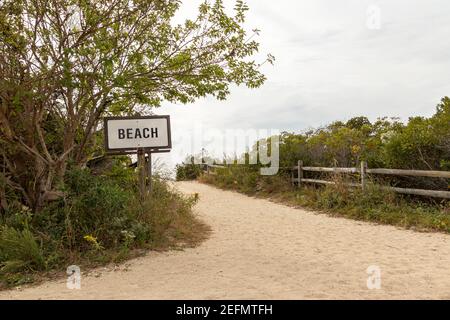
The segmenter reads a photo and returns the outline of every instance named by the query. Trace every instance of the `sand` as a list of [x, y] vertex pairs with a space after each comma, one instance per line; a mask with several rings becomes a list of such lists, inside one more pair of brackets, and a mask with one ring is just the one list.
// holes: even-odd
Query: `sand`
[[[36, 286], [0, 292], [0, 299], [383, 299], [423, 298], [428, 299], [450, 299], [450, 235], [435, 233], [422, 233], [329, 216], [286, 206], [193, 182], [182, 182], [175, 185], [185, 193], [200, 193], [200, 200], [195, 209], [201, 219], [212, 227], [211, 237], [196, 248], [159, 253], [151, 252], [145, 256], [127, 262], [114, 270], [110, 268], [101, 268], [82, 276], [80, 290], [68, 290], [64, 278]], [[367, 289], [367, 268], [371, 265], [377, 265], [381, 271], [381, 289]]]

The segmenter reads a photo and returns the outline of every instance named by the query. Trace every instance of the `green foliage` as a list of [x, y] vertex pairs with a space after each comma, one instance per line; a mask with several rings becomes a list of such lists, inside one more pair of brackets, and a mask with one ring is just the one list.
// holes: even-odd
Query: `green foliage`
[[200, 164], [195, 164], [193, 160], [191, 161], [176, 165], [176, 180], [179, 181], [190, 180], [194, 180], [200, 176], [202, 172], [202, 165]]
[[[436, 113], [431, 118], [419, 117], [412, 117], [405, 125], [394, 118], [381, 118], [372, 123], [365, 117], [356, 117], [349, 120], [345, 123], [340, 121], [334, 122], [327, 126], [301, 134], [297, 134], [284, 132], [280, 137], [280, 167], [288, 167], [296, 165], [298, 160], [302, 160], [305, 166], [326, 166], [358, 167], [361, 161], [367, 161], [369, 167], [374, 168], [418, 169], [427, 170], [450, 170], [450, 101], [449, 97], [444, 97], [436, 109]], [[434, 179], [391, 177], [391, 182], [404, 187], [431, 189], [447, 189], [450, 181], [443, 179]]]
[[134, 249], [145, 248], [162, 248], [181, 245], [194, 245], [203, 239], [207, 231], [206, 227], [195, 219], [191, 210], [196, 201], [196, 197], [186, 197], [174, 190], [164, 181], [156, 177], [153, 181], [153, 194], [141, 204], [137, 186], [136, 174], [118, 160], [111, 171], [99, 176], [93, 175], [89, 169], [71, 168], [65, 175], [64, 198], [50, 203], [40, 213], [34, 213], [27, 208], [11, 208], [0, 224], [0, 284], [9, 285], [32, 281], [33, 272], [65, 267], [70, 264], [83, 264], [94, 265], [121, 260], [131, 255]]
[[[0, 152], [9, 161], [0, 163], [0, 171], [10, 178], [5, 182], [22, 197], [20, 201], [36, 211], [43, 208], [46, 193], [59, 188], [64, 177], [64, 170], [70, 162], [82, 167], [92, 155], [101, 150], [100, 135], [97, 131], [104, 116], [146, 114], [165, 101], [190, 104], [200, 97], [211, 96], [221, 100], [227, 97], [233, 84], [256, 88], [262, 85], [266, 78], [259, 67], [265, 63], [273, 63], [274, 57], [269, 55], [259, 63], [251, 58], [258, 52], [259, 43], [255, 41], [258, 30], [248, 31], [244, 28], [247, 5], [240, 0], [228, 12], [222, 0], [206, 1], [202, 2], [196, 15], [180, 24], [175, 22], [175, 16], [181, 4], [180, 0], [149, 1], [103, 0], [82, 1], [74, 0], [56, 1], [38, 0], [2, 0], [0, 4], [0, 101], [3, 109], [0, 130]], [[14, 168], [22, 168], [19, 174]]]
[[206, 226], [202, 224], [192, 224], [192, 214], [191, 209], [198, 199], [198, 195], [189, 196], [185, 196], [168, 186], [166, 183], [156, 180], [152, 187], [154, 188], [151, 196], [140, 208], [138, 213], [139, 219], [145, 225], [149, 226], [150, 234], [149, 240], [153, 246], [164, 247], [174, 240], [178, 241], [182, 240], [186, 244], [190, 246], [196, 243], [204, 238], [207, 230]]
[[[88, 170], [71, 170], [66, 176], [67, 197], [65, 201], [58, 204], [46, 208], [44, 213], [36, 216], [36, 220], [40, 220], [44, 217], [54, 217], [60, 224], [64, 218], [67, 245], [71, 247], [76, 246], [83, 248], [84, 243], [83, 238], [86, 235], [91, 235], [97, 239], [103, 246], [108, 247], [114, 246], [121, 239], [121, 232], [129, 227], [133, 217], [128, 214], [129, 199], [134, 196], [129, 190], [122, 188], [112, 180], [104, 177], [97, 177], [90, 174]], [[48, 233], [60, 229], [50, 224], [50, 221], [39, 221], [40, 225], [47, 226]]]
[[103, 175], [111, 179], [123, 188], [130, 188], [130, 186], [137, 186], [137, 177], [135, 173], [134, 168], [130, 167], [131, 161], [129, 157], [125, 156], [119, 157], [114, 157], [112, 165], [110, 169], [103, 172]]
[[[222, 0], [205, 1], [200, 5], [196, 16], [179, 24], [174, 23], [174, 18], [181, 4], [180, 0], [150, 1], [106, 0], [81, 1], [5, 0], [0, 2], [0, 103], [3, 109], [0, 124], [0, 207], [1, 225], [8, 227], [4, 237], [12, 237], [26, 248], [35, 248], [32, 239], [37, 239], [46, 265], [50, 269], [69, 261], [91, 259], [96, 261], [110, 257], [107, 253], [120, 251], [122, 258], [132, 248], [149, 246], [153, 243], [171, 243], [177, 232], [183, 237], [195, 238], [192, 226], [198, 224], [190, 213], [191, 201], [179, 195], [158, 180], [154, 181], [158, 197], [139, 205], [135, 173], [119, 158], [101, 168], [95, 167], [91, 171], [72, 169], [83, 167], [101, 150], [102, 135], [98, 130], [104, 116], [148, 113], [151, 108], [160, 106], [162, 101], [189, 103], [208, 95], [220, 99], [226, 99], [231, 84], [244, 85], [250, 88], [260, 87], [266, 80], [259, 67], [266, 62], [273, 63], [274, 57], [270, 55], [260, 64], [251, 59], [259, 48], [254, 36], [258, 29], [249, 34], [244, 28], [247, 5], [241, 0], [236, 1], [233, 12], [228, 13]], [[43, 265], [30, 258], [2, 253], [0, 264], [14, 265], [10, 261], [17, 261], [15, 269], [38, 270]], [[198, 168], [192, 166], [180, 175], [187, 178], [198, 175]], [[65, 196], [57, 201], [47, 202], [62, 192]]]
[[304, 186], [300, 188], [291, 185], [287, 176], [262, 176], [256, 175], [256, 188], [254, 180], [248, 184], [242, 176], [246, 170], [235, 168], [231, 170], [217, 171], [217, 175], [205, 175], [200, 178], [201, 181], [226, 189], [232, 189], [252, 196], [267, 197], [274, 201], [313, 209], [332, 215], [346, 217], [359, 220], [369, 221], [425, 231], [438, 231], [450, 233], [450, 202], [444, 202], [440, 204], [423, 203], [410, 198], [402, 198], [378, 185], [368, 184], [366, 190], [355, 188], [349, 189], [338, 178], [335, 185], [328, 185], [324, 187]]
[[431, 169], [444, 170], [449, 169], [448, 164], [450, 157], [450, 99], [446, 96], [437, 107], [436, 113], [431, 118], [417, 117], [410, 118], [408, 124], [396, 131], [388, 140], [385, 145], [385, 161], [387, 165], [400, 168]]
[[[389, 181], [382, 180], [370, 183], [364, 191], [357, 188], [352, 189], [345, 186], [343, 177], [334, 175], [325, 177], [318, 173], [306, 172], [308, 176], [332, 180], [336, 183], [325, 187], [303, 186], [299, 189], [291, 185], [289, 168], [296, 165], [298, 160], [302, 160], [305, 166], [333, 166], [358, 167], [363, 159], [368, 162], [369, 167], [439, 170], [450, 170], [450, 98], [444, 97], [431, 118], [413, 117], [404, 125], [395, 118], [381, 118], [372, 123], [365, 117], [355, 117], [346, 122], [336, 121], [324, 127], [301, 134], [283, 132], [280, 137], [280, 174], [276, 176], [259, 176], [257, 165], [232, 165], [225, 169], [215, 170], [217, 175], [202, 175], [199, 180], [227, 189], [231, 189], [251, 195], [267, 196], [272, 199], [352, 218], [402, 226], [412, 228], [450, 232], [450, 202], [442, 199], [442, 201], [394, 194], [381, 186], [390, 183], [402, 187], [446, 190], [450, 184], [450, 179], [434, 179], [414, 177], [391, 177]], [[360, 179], [357, 175], [347, 175], [346, 179], [352, 180]]]
[[18, 230], [12, 227], [3, 226], [0, 230], [0, 275], [12, 272], [23, 271], [32, 271], [45, 269], [46, 263], [41, 249], [31, 231], [27, 228], [22, 230]]
[[[447, 203], [441, 206], [422, 203], [398, 197], [394, 193], [379, 186], [369, 184], [366, 190], [356, 189], [343, 191], [341, 187], [329, 186], [314, 192], [318, 193], [317, 198], [318, 202], [309, 203], [309, 206], [320, 210], [324, 210], [336, 215], [344, 216], [355, 219], [394, 225], [421, 230], [430, 230], [446, 232], [450, 232], [450, 216], [446, 213], [450, 208]], [[299, 202], [303, 205], [302, 201]]]
[[308, 132], [304, 134], [297, 134], [285, 133], [281, 136], [280, 151], [280, 160], [281, 166], [293, 166], [299, 159], [303, 160], [305, 165], [328, 166], [357, 166], [362, 159], [368, 161], [370, 165], [378, 165], [383, 162], [382, 156], [382, 135], [392, 127], [398, 125], [395, 120], [380, 119], [376, 123], [372, 124], [364, 117], [359, 117], [348, 120], [346, 124], [339, 122], [335, 122], [323, 128]]

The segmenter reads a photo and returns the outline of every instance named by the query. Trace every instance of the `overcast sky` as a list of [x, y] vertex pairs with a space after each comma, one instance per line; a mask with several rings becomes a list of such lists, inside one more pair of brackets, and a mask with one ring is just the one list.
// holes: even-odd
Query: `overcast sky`
[[[404, 120], [415, 115], [429, 116], [434, 113], [435, 107], [442, 97], [450, 94], [450, 1], [446, 0], [276, 0], [246, 0], [249, 7], [246, 26], [250, 30], [256, 27], [262, 31], [259, 40], [261, 47], [257, 59], [263, 60], [266, 53], [272, 53], [276, 58], [275, 66], [265, 64], [262, 70], [269, 78], [261, 88], [232, 87], [230, 95], [226, 101], [216, 101], [211, 98], [202, 99], [193, 104], [186, 105], [165, 103], [156, 113], [171, 115], [174, 148], [172, 153], [163, 157], [167, 164], [180, 162], [186, 149], [181, 147], [186, 143], [180, 137], [192, 134], [195, 125], [205, 128], [230, 129], [278, 129], [282, 131], [299, 131], [323, 125], [335, 120], [346, 120], [353, 116], [366, 115], [371, 120], [384, 116], [397, 116]], [[199, 0], [185, 0], [179, 16], [194, 17]], [[380, 10], [380, 24], [377, 23], [376, 9]], [[225, 0], [225, 4], [231, 8], [234, 0]]]

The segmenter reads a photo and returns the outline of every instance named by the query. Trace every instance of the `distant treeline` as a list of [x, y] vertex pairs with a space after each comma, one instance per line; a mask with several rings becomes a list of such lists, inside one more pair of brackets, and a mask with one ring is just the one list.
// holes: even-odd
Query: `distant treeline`
[[303, 134], [285, 133], [281, 134], [280, 153], [280, 166], [286, 166], [295, 165], [298, 159], [303, 160], [305, 165], [329, 166], [357, 166], [361, 160], [367, 160], [369, 167], [378, 167], [408, 169], [441, 170], [450, 170], [450, 98], [444, 97], [437, 106], [435, 114], [431, 118], [421, 117], [413, 117], [405, 124], [394, 118], [380, 118], [372, 123], [364, 116], [352, 118], [346, 122], [336, 121], [325, 127], [309, 131]]
[[[367, 161], [369, 168], [386, 168], [436, 170], [450, 170], [450, 98], [445, 96], [437, 106], [434, 115], [429, 118], [417, 116], [409, 118], [408, 123], [402, 123], [396, 118], [380, 118], [372, 123], [365, 116], [355, 117], [345, 122], [336, 121], [324, 127], [299, 134], [284, 132], [280, 138], [280, 167], [294, 166], [301, 159], [306, 166], [323, 166], [358, 167], [361, 161]], [[395, 178], [397, 184], [413, 187], [421, 187], [442, 189], [448, 187], [448, 182], [443, 179], [427, 179], [415, 177]]]
[[[361, 161], [366, 161], [370, 168], [385, 168], [439, 170], [450, 170], [450, 98], [444, 97], [437, 107], [434, 115], [428, 118], [422, 117], [412, 117], [405, 124], [394, 118], [381, 118], [372, 123], [365, 117], [355, 117], [345, 122], [337, 121], [318, 129], [302, 133], [281, 133], [279, 142], [280, 169], [278, 175], [266, 176], [260, 174], [259, 165], [241, 164], [233, 164], [212, 169], [214, 174], [202, 174], [201, 165], [195, 164], [191, 156], [184, 164], [177, 166], [177, 176], [179, 180], [199, 178], [200, 181], [225, 189], [238, 191], [252, 196], [267, 197], [274, 201], [307, 208], [349, 218], [399, 226], [417, 230], [440, 231], [450, 233], [450, 201], [444, 199], [430, 198], [396, 194], [383, 186], [390, 185], [401, 187], [446, 190], [449, 186], [450, 179], [413, 177], [369, 175], [366, 188], [349, 188], [345, 182], [360, 182], [359, 174], [339, 174], [304, 171], [304, 178], [316, 178], [335, 182], [329, 185], [303, 184], [299, 187], [291, 183], [292, 167], [296, 165], [298, 160], [302, 160], [305, 166], [342, 167], [358, 167]], [[242, 154], [247, 158], [249, 154]]]
[[[405, 124], [397, 118], [391, 118], [383, 117], [371, 123], [366, 116], [355, 117], [345, 122], [341, 121], [336, 121], [324, 127], [302, 133], [295, 133], [283, 132], [280, 136], [279, 152], [280, 156], [280, 168], [295, 166], [298, 160], [302, 160], [305, 166], [348, 167], [358, 167], [361, 161], [367, 161], [369, 168], [388, 168], [434, 170], [450, 170], [450, 98], [445, 96], [437, 106], [434, 115], [430, 117], [411, 117]], [[394, 183], [404, 186], [433, 188], [440, 189], [448, 187], [448, 182], [444, 179], [434, 179], [413, 177], [395, 178]], [[177, 173], [179, 177], [195, 177], [200, 171], [192, 165], [188, 166], [177, 166]]]

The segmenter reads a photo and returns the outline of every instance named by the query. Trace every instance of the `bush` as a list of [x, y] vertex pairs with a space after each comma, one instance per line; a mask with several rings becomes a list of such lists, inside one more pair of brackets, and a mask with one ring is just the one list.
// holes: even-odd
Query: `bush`
[[34, 227], [56, 241], [61, 241], [60, 245], [67, 248], [82, 250], [90, 249], [91, 245], [83, 238], [87, 235], [92, 236], [106, 248], [115, 247], [121, 237], [121, 232], [128, 227], [133, 219], [127, 208], [130, 201], [134, 196], [132, 192], [120, 187], [110, 178], [94, 176], [87, 170], [74, 169], [67, 173], [65, 186], [66, 195], [65, 199], [51, 204], [33, 218]]
[[[407, 123], [401, 123], [395, 118], [380, 118], [372, 123], [365, 117], [355, 117], [345, 122], [336, 121], [324, 127], [299, 134], [284, 132], [280, 135], [279, 151], [280, 157], [280, 172], [278, 176], [259, 176], [257, 165], [232, 165], [225, 169], [216, 170], [217, 175], [202, 175], [199, 180], [223, 188], [236, 190], [250, 195], [268, 196], [272, 199], [353, 218], [397, 225], [412, 228], [450, 232], [450, 201], [394, 194], [380, 186], [369, 184], [365, 190], [346, 187], [341, 178], [332, 175], [335, 184], [323, 187], [313, 186], [292, 187], [289, 177], [281, 170], [297, 165], [297, 160], [302, 160], [304, 166], [332, 166], [359, 167], [361, 161], [366, 161], [369, 167], [436, 170], [450, 170], [450, 98], [445, 96], [437, 106], [435, 114], [429, 118], [421, 117], [411, 117]], [[381, 185], [394, 185], [398, 187], [446, 190], [450, 184], [450, 179], [392, 176], [382, 178]], [[330, 180], [330, 176], [322, 173], [307, 171], [305, 178]], [[357, 175], [348, 175], [349, 182], [355, 182]], [[241, 157], [248, 158], [248, 153]]]
[[186, 197], [172, 189], [165, 181], [155, 177], [153, 181], [153, 194], [141, 204], [135, 173], [125, 166], [117, 165], [114, 169], [100, 176], [92, 175], [89, 169], [72, 169], [67, 172], [64, 183], [64, 198], [48, 204], [41, 212], [33, 213], [27, 208], [13, 206], [0, 222], [0, 281], [6, 286], [33, 280], [29, 277], [36, 271], [59, 269], [71, 264], [96, 265], [113, 261], [118, 261], [134, 255], [133, 249], [165, 248], [181, 245], [194, 245], [204, 238], [207, 228], [195, 218], [191, 210], [196, 200], [192, 197]]
[[45, 269], [46, 265], [43, 253], [34, 236], [28, 228], [22, 230], [18, 230], [7, 226], [3, 226], [0, 231], [0, 273], [2, 274], [24, 270], [29, 271], [41, 270]]
[[201, 223], [192, 223], [193, 217], [191, 209], [198, 200], [198, 196], [185, 196], [173, 189], [166, 183], [159, 181], [155, 181], [151, 197], [146, 200], [139, 210], [138, 216], [140, 221], [145, 225], [149, 227], [150, 233], [149, 239], [152, 245], [159, 247], [166, 247], [175, 241], [182, 240], [183, 244], [192, 245], [197, 243], [204, 238], [207, 231], [207, 227]]
[[[362, 160], [367, 161], [369, 167], [407, 169], [440, 170], [450, 170], [450, 98], [445, 96], [437, 106], [435, 114], [429, 118], [423, 117], [411, 117], [407, 123], [400, 122], [395, 118], [380, 118], [372, 123], [366, 117], [357, 117], [350, 119], [346, 122], [337, 121], [318, 129], [299, 134], [284, 132], [280, 137], [280, 167], [296, 166], [298, 160], [303, 160], [304, 166], [326, 166], [358, 167]], [[446, 190], [450, 182], [449, 179], [435, 179], [416, 177], [404, 177], [394, 176], [388, 179], [398, 187]], [[312, 177], [316, 177], [317, 173], [308, 173]]]
[[198, 178], [201, 174], [202, 172], [202, 168], [200, 164], [188, 163], [184, 163], [182, 164], [176, 165], [176, 181], [194, 180]]
[[365, 189], [347, 187], [342, 179], [338, 177], [334, 179], [335, 185], [318, 186], [308, 185], [300, 187], [292, 186], [288, 176], [261, 176], [254, 173], [258, 172], [244, 166], [233, 166], [228, 169], [217, 170], [217, 175], [205, 175], [201, 177], [200, 181], [218, 186], [222, 188], [236, 190], [243, 193], [263, 197], [268, 197], [272, 200], [284, 203], [310, 208], [331, 214], [350, 218], [423, 230], [430, 230], [450, 232], [450, 202], [444, 200], [441, 204], [420, 202], [414, 198], [402, 197], [379, 185], [368, 183]]

